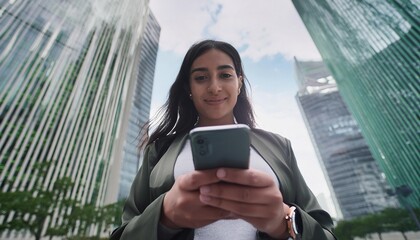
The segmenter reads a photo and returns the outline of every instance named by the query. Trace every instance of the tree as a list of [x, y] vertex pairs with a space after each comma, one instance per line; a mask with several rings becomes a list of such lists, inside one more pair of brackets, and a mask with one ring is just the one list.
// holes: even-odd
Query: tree
[[[25, 190], [5, 192], [0, 192], [0, 215], [5, 216], [5, 221], [0, 227], [0, 232], [7, 230], [11, 230], [22, 231], [27, 230], [38, 240], [42, 237], [42, 232], [48, 218], [52, 217], [55, 211], [60, 211], [60, 215], [63, 219], [60, 225], [47, 228], [47, 235], [52, 236], [63, 236], [67, 234], [71, 226], [72, 225], [67, 224], [67, 217], [71, 215], [71, 208], [78, 202], [71, 199], [65, 194], [74, 186], [72, 180], [66, 176], [55, 181], [51, 189], [44, 188], [40, 181], [32, 190]], [[41, 175], [47, 168], [48, 164], [41, 164], [39, 167]]]
[[[378, 213], [371, 214], [351, 220], [345, 221], [340, 221], [335, 228], [334, 232], [339, 240], [351, 240], [355, 237], [364, 237], [370, 234], [378, 233], [380, 239], [382, 239], [382, 233], [394, 231], [398, 231], [402, 233], [404, 238], [407, 239], [404, 232], [412, 231], [416, 231], [416, 225], [410, 217], [408, 213], [404, 209], [396, 208], [388, 208]], [[415, 209], [416, 215], [420, 215], [420, 209]]]
[[74, 226], [78, 225], [77, 234], [79, 236], [86, 236], [88, 233], [89, 228], [95, 223], [98, 221], [98, 217], [99, 213], [98, 208], [93, 204], [87, 204], [85, 205], [79, 205], [75, 206], [73, 213], [70, 217], [70, 219], [71, 225], [75, 225]]
[[353, 239], [355, 236], [353, 232], [353, 228], [354, 222], [352, 221], [339, 221], [334, 229], [334, 232], [337, 238], [341, 240], [353, 240]]
[[[1, 215], [6, 216], [6, 220], [0, 228], [0, 232], [7, 230], [14, 230], [18, 231], [27, 230], [38, 240], [41, 238], [43, 229], [47, 219], [52, 217], [54, 211], [61, 208], [64, 209], [71, 208], [76, 202], [65, 197], [65, 194], [73, 185], [72, 181], [68, 178], [64, 177], [55, 182], [51, 190], [46, 189], [40, 184], [31, 190], [25, 191], [3, 192], [0, 193], [0, 203]], [[51, 227], [47, 230], [54, 235], [62, 236], [67, 233], [67, 226], [61, 225], [53, 228]], [[69, 214], [64, 214], [64, 218]]]
[[[124, 199], [115, 203], [104, 206], [101, 210], [102, 211], [102, 215], [101, 221], [106, 229], [110, 229], [110, 228], [114, 229], [116, 226], [120, 226], [122, 223], [121, 219], [123, 206], [124, 206], [125, 201]], [[101, 227], [98, 232], [99, 235], [102, 229]]]
[[388, 208], [389, 209], [385, 209], [380, 213], [382, 218], [386, 220], [386, 226], [389, 231], [397, 231], [401, 233], [406, 240], [407, 240], [405, 233], [406, 232], [416, 229], [416, 226], [413, 221], [408, 214], [404, 209], [400, 209]]
[[[74, 184], [69, 177], [64, 177], [55, 181], [50, 189], [42, 185], [42, 178], [31, 190], [24, 190], [4, 192], [0, 192], [0, 216], [4, 216], [4, 221], [0, 228], [0, 233], [7, 230], [23, 231], [27, 231], [31, 234], [38, 240], [43, 236], [43, 229], [46, 228], [45, 236], [67, 236], [77, 232], [77, 236], [73, 239], [99, 239], [102, 229], [109, 229], [121, 224], [121, 212], [124, 201], [120, 201], [115, 203], [104, 206], [96, 206], [93, 204], [87, 204], [83, 205], [78, 201], [71, 199], [68, 193], [73, 188]], [[45, 176], [50, 165], [48, 162], [36, 165], [37, 173], [32, 177]], [[58, 212], [61, 220], [47, 227], [48, 219], [52, 219], [54, 214]], [[99, 227], [95, 237], [87, 237], [89, 228], [96, 226]]]
[[[125, 200], [120, 200], [118, 202], [104, 206], [96, 206], [93, 204], [87, 204], [83, 206], [78, 205], [74, 208], [72, 213], [69, 217], [70, 221], [69, 220], [70, 225], [74, 226], [78, 225], [77, 235], [67, 239], [77, 240], [75, 239], [100, 239], [101, 234], [103, 230], [107, 230], [115, 228], [115, 226], [121, 225], [121, 216], [122, 210]], [[96, 236], [87, 237], [88, 235], [88, 230], [96, 225], [97, 227]]]

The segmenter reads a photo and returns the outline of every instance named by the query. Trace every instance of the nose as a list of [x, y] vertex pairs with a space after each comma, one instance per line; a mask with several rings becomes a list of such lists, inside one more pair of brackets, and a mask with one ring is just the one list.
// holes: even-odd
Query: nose
[[212, 94], [217, 95], [222, 89], [221, 85], [217, 78], [215, 77], [213, 77], [209, 83], [210, 83], [207, 89], [208, 92]]

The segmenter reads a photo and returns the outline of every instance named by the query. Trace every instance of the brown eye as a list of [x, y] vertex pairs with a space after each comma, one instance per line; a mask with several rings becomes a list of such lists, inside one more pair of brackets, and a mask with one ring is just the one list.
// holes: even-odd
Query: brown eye
[[204, 81], [206, 78], [206, 76], [202, 75], [200, 76], [196, 76], [195, 75], [194, 80], [199, 81]]
[[232, 77], [232, 75], [228, 73], [223, 73], [222, 75], [221, 73], [221, 78], [225, 78], [226, 79]]

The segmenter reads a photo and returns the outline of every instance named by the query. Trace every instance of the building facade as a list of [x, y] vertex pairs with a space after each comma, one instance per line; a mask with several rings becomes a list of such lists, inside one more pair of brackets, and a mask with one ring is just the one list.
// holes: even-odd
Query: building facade
[[334, 79], [322, 62], [307, 62], [295, 60], [295, 69], [299, 90], [296, 96], [297, 101], [311, 137], [314, 146], [331, 191], [336, 208], [339, 212], [338, 217], [349, 219], [380, 211], [385, 208], [398, 206], [396, 198], [388, 193], [390, 188], [372, 155], [361, 133], [359, 126], [350, 113], [341, 97]]
[[[106, 194], [115, 186], [109, 185], [109, 179], [116, 162], [116, 157], [122, 155], [122, 148], [126, 135], [129, 120], [127, 112], [131, 107], [133, 99], [128, 97], [134, 96], [134, 89], [143, 74], [151, 74], [138, 64], [147, 64], [147, 69], [154, 68], [155, 58], [146, 59], [143, 55], [150, 55], [149, 51], [156, 52], [156, 44], [149, 44], [145, 34], [153, 34], [152, 38], [155, 43], [157, 34], [146, 30], [149, 21], [159, 32], [159, 27], [150, 12], [147, 0], [93, 1], [77, 0], [73, 1], [53, 0], [16, 1], [0, 0], [0, 176], [0, 188], [2, 192], [29, 190], [40, 184], [46, 189], [51, 189], [57, 179], [68, 176], [74, 183], [68, 195], [83, 204], [103, 205], [106, 201]], [[150, 96], [149, 92], [134, 103], [141, 105], [139, 113], [146, 117], [149, 111]], [[49, 167], [45, 174], [37, 174], [36, 166], [46, 162]], [[47, 221], [53, 226], [59, 219], [59, 213]], [[148, 79], [142, 91], [147, 92], [152, 83]], [[10, 220], [11, 215], [0, 217], [0, 221]], [[16, 235], [19, 240], [23, 236]]]
[[419, 92], [420, 80], [418, 43], [420, 43], [419, 2], [412, 0], [401, 1], [397, 0], [365, 0], [361, 1], [351, 0], [292, 0], [298, 12], [322, 56], [325, 63], [337, 82], [340, 92], [350, 111], [357, 121], [376, 161], [385, 174], [395, 194], [398, 194], [401, 204], [409, 204], [413, 207], [420, 208], [420, 140], [419, 136], [420, 122], [418, 117], [420, 113], [420, 96]]
[[[133, 181], [141, 164], [142, 156], [139, 150], [139, 144], [141, 136], [140, 131], [149, 119], [150, 106], [151, 102], [153, 84], [156, 60], [159, 42], [160, 31], [160, 27], [154, 15], [150, 11], [141, 41], [139, 62], [137, 66], [138, 68], [135, 85], [133, 87], [134, 90], [132, 96], [127, 96], [127, 101], [130, 97], [129, 103], [132, 108], [126, 113], [129, 113], [128, 120], [125, 130], [125, 135], [123, 145], [119, 145], [123, 148], [123, 151], [117, 151], [121, 155], [114, 157], [115, 161], [121, 159], [121, 169], [117, 174], [116, 178], [110, 181], [110, 183], [119, 183], [118, 188], [110, 187], [108, 193], [118, 192], [117, 200], [125, 199], [128, 195]], [[108, 202], [116, 202], [115, 195], [109, 195], [110, 198]], [[115, 167], [114, 170], [119, 169]]]

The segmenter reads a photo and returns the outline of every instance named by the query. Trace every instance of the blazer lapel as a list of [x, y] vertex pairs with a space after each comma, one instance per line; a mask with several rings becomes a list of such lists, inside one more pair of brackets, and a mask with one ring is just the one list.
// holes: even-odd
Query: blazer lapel
[[156, 198], [162, 194], [170, 190], [175, 181], [174, 176], [174, 168], [176, 160], [186, 141], [188, 137], [188, 133], [186, 135], [175, 138], [173, 142], [165, 153], [153, 169], [150, 175], [150, 184], [152, 199]]
[[283, 195], [283, 198], [287, 201], [292, 198], [291, 194], [288, 190], [288, 186], [292, 186], [292, 184], [287, 176], [291, 173], [290, 169], [283, 155], [279, 149], [279, 148], [283, 147], [275, 144], [271, 141], [267, 139], [263, 138], [254, 132], [251, 132], [251, 144], [254, 148], [262, 157], [272, 169], [277, 177], [279, 182], [279, 188]]

